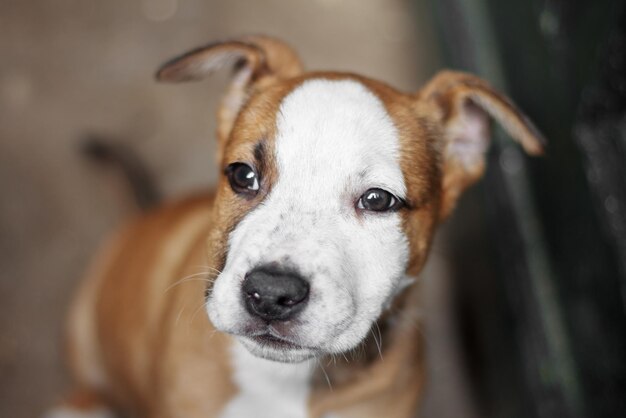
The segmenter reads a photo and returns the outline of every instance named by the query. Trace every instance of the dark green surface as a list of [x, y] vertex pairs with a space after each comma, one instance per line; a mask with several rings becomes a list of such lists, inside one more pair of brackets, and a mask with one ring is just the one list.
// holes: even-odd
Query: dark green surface
[[484, 182], [463, 200], [451, 226], [457, 240], [452, 248], [459, 273], [456, 278], [460, 324], [467, 348], [467, 360], [486, 417], [626, 417], [626, 321], [623, 289], [626, 282], [626, 228], [620, 221], [625, 218], [626, 163], [624, 156], [626, 131], [624, 1], [566, 1], [430, 0], [447, 66], [476, 72], [510, 95], [546, 135], [550, 144], [544, 159], [522, 159], [517, 170], [507, 170], [503, 160], [516, 162], [520, 155], [499, 140], [489, 155], [490, 164]]

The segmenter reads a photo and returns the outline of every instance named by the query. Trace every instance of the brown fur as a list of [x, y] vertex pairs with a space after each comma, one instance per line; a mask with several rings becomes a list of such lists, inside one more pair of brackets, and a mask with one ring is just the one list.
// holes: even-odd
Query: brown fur
[[[482, 154], [462, 159], [451, 150], [454, 134], [464, 122], [468, 103], [499, 121], [531, 154], [541, 151], [540, 138], [522, 114], [507, 100], [475, 76], [444, 71], [417, 94], [404, 94], [382, 83], [353, 74], [326, 72], [304, 73], [298, 57], [282, 42], [264, 37], [248, 37], [199, 49], [167, 63], [157, 74], [160, 80], [175, 81], [200, 78], [226, 62], [236, 65], [236, 74], [220, 110], [218, 132], [220, 169], [235, 161], [255, 163], [255, 147], [263, 143], [265, 161], [261, 162], [264, 181], [259, 194], [247, 200], [233, 194], [224, 175], [218, 183], [215, 197], [200, 196], [169, 205], [128, 224], [108, 245], [79, 294], [70, 318], [70, 357], [77, 383], [77, 393], [91, 393], [95, 398], [141, 417], [215, 417], [237, 390], [231, 382], [228, 349], [231, 338], [214, 330], [203, 309], [205, 291], [225, 263], [227, 238], [240, 220], [268, 194], [278, 175], [273, 159], [276, 113], [283, 97], [309, 78], [354, 79], [362, 83], [382, 100], [400, 133], [402, 171], [408, 188], [406, 208], [400, 210], [411, 249], [408, 273], [416, 276], [424, 265], [436, 227], [449, 214], [461, 192], [480, 177], [485, 164]], [[366, 340], [361, 360], [333, 362], [324, 368], [332, 384], [332, 391], [321, 374], [314, 379], [310, 402], [310, 417], [320, 417], [329, 411], [344, 417], [410, 417], [416, 409], [424, 379], [423, 339], [416, 324], [419, 289], [414, 285], [397, 298], [393, 308], [380, 319], [383, 341], [382, 354], [376, 351], [373, 339]], [[201, 271], [201, 276], [188, 276]]]

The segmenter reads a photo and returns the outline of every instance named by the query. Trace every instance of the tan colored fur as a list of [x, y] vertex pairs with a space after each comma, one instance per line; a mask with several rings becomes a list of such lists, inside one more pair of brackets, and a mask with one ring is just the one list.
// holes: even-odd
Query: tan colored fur
[[[411, 250], [408, 273], [416, 276], [424, 265], [436, 227], [449, 214], [461, 192], [481, 176], [485, 160], [477, 159], [473, 166], [462, 165], [455, 156], [448, 153], [450, 133], [462, 114], [464, 101], [471, 100], [496, 119], [533, 154], [540, 150], [539, 140], [532, 127], [510, 102], [491, 89], [484, 81], [463, 73], [443, 72], [417, 94], [404, 94], [380, 82], [352, 74], [326, 72], [304, 73], [296, 55], [284, 43], [264, 37], [249, 37], [200, 49], [167, 64], [157, 77], [172, 81], [201, 77], [200, 64], [217, 54], [242, 61], [219, 114], [218, 136], [221, 171], [232, 161], [253, 161], [255, 147], [261, 140], [265, 146], [267, 187], [248, 200], [234, 195], [223, 175], [214, 196], [199, 196], [165, 206], [130, 223], [110, 242], [79, 294], [70, 319], [70, 361], [76, 376], [78, 393], [91, 392], [110, 405], [141, 417], [175, 417], [198, 418], [215, 417], [237, 390], [230, 377], [229, 337], [214, 330], [203, 309], [205, 291], [223, 266], [226, 255], [228, 234], [269, 192], [278, 174], [273, 160], [276, 111], [283, 97], [308, 78], [349, 79], [360, 81], [382, 100], [400, 133], [402, 170], [406, 179], [408, 208], [401, 211]], [[410, 417], [416, 411], [424, 378], [423, 344], [417, 311], [419, 288], [414, 284], [398, 297], [392, 311], [380, 319], [383, 341], [382, 353], [377, 352], [373, 337], [366, 340], [360, 360], [331, 362], [324, 370], [332, 384], [332, 391], [321, 371], [314, 380], [309, 404], [311, 418], [331, 412], [344, 417]]]
[[[84, 318], [94, 319], [90, 327], [71, 327], [70, 337], [74, 337], [70, 349], [79, 387], [94, 389], [116, 407], [145, 417], [202, 416], [215, 416], [234, 391], [228, 379], [213, 379], [212, 376], [227, 376], [229, 372], [227, 349], [228, 337], [214, 331], [203, 310], [206, 282], [215, 276], [206, 263], [205, 253], [207, 232], [211, 222], [211, 196], [201, 196], [166, 206], [128, 225], [107, 251], [108, 264], [83, 287], [72, 315], [74, 326]], [[88, 370], [96, 366], [105, 371], [105, 382], [92, 382]], [[90, 351], [97, 346], [97, 364], [86, 365], [79, 359], [95, 360]], [[74, 333], [81, 332], [96, 340], [85, 343], [86, 339]], [[207, 398], [208, 393], [210, 401], [203, 404], [195, 401], [198, 397]]]

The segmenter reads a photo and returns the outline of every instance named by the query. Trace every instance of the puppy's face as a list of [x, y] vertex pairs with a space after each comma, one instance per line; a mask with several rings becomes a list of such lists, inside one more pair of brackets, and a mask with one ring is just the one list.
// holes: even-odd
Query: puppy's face
[[216, 329], [235, 335], [255, 356], [293, 363], [314, 356], [343, 352], [357, 346], [395, 296], [411, 283], [425, 260], [436, 224], [449, 213], [459, 193], [481, 175], [490, 106], [515, 117], [508, 125], [521, 130], [516, 136], [534, 146], [531, 130], [506, 100], [472, 79], [465, 75], [448, 74], [434, 80], [418, 95], [405, 95], [383, 84], [355, 75], [328, 73], [302, 74], [292, 52], [279, 42], [265, 38], [250, 38], [245, 42], [212, 45], [170, 62], [159, 72], [159, 78], [174, 81], [198, 77], [200, 70], [210, 71], [221, 60], [238, 57], [239, 69], [220, 113], [220, 148], [223, 176], [218, 189], [214, 210], [214, 230], [208, 241], [210, 262], [220, 271], [207, 295], [207, 312]]
[[[332, 79], [319, 76], [277, 86], [251, 99], [236, 122], [231, 139], [225, 147], [224, 183], [217, 201], [232, 207], [219, 211], [232, 219], [218, 221], [230, 223], [223, 268], [215, 282], [207, 304], [210, 319], [218, 329], [236, 335], [254, 354], [275, 360], [296, 361], [318, 354], [343, 352], [359, 344], [383, 310], [398, 292], [412, 280], [405, 275], [411, 249], [404, 219], [414, 200], [408, 195], [406, 176], [401, 167], [401, 135], [394, 119], [381, 99], [364, 82], [348, 77]], [[264, 282], [279, 282], [278, 286], [297, 288], [292, 292], [277, 293], [273, 302], [254, 304], [254, 298], [266, 298]], [[251, 289], [248, 282], [256, 279], [260, 283]]]

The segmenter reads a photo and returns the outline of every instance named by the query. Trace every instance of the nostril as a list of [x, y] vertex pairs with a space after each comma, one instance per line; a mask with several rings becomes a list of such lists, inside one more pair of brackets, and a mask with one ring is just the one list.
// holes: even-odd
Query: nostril
[[289, 298], [285, 297], [282, 297], [278, 299], [277, 303], [284, 306], [292, 306], [297, 304], [301, 302], [304, 298], [298, 299]]
[[286, 320], [291, 318], [305, 307], [309, 291], [309, 284], [298, 273], [282, 271], [274, 268], [265, 268], [261, 267], [253, 270], [247, 274], [242, 287], [242, 291], [245, 296], [245, 306], [249, 313], [267, 320]]
[[252, 292], [247, 293], [247, 296], [251, 298], [256, 300], [260, 300], [261, 299], [261, 295], [257, 292], [256, 291], [252, 291]]

